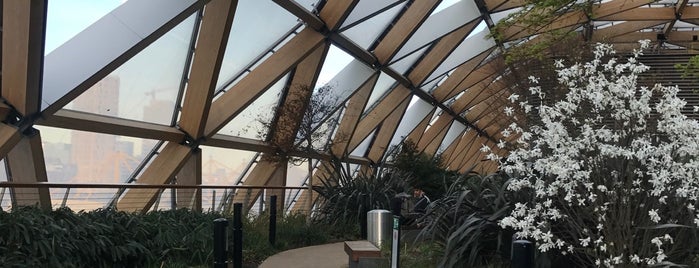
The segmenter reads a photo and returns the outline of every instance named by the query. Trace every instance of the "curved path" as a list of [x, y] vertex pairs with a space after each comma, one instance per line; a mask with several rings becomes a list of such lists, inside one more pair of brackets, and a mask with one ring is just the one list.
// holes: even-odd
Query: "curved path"
[[310, 267], [317, 268], [344, 268], [348, 267], [348, 257], [344, 250], [344, 242], [338, 242], [338, 243], [319, 245], [289, 250], [281, 252], [266, 259], [259, 267], [262, 268], [277, 268], [281, 267], [294, 268], [306, 268]]

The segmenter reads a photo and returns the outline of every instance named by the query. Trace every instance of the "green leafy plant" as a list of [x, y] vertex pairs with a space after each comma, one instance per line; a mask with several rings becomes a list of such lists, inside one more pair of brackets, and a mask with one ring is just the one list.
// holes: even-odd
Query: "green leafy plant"
[[401, 174], [380, 168], [370, 175], [360, 173], [355, 176], [352, 173], [349, 164], [342, 163], [338, 160], [332, 160], [332, 167], [328, 168], [333, 173], [325, 179], [321, 181], [323, 185], [313, 188], [323, 198], [315, 216], [315, 221], [332, 225], [358, 225], [363, 214], [373, 209], [389, 209], [390, 205], [390, 200], [395, 197], [398, 193], [404, 192], [407, 186], [405, 179]]
[[[0, 260], [2, 267], [179, 267], [208, 266], [213, 262], [212, 233], [214, 219], [226, 216], [218, 213], [199, 213], [188, 210], [156, 211], [143, 214], [135, 214], [106, 209], [76, 213], [67, 208], [48, 211], [33, 207], [21, 207], [8, 212], [0, 211]], [[336, 229], [317, 224], [307, 225], [304, 215], [297, 214], [282, 216], [278, 219], [277, 243], [274, 247], [268, 243], [268, 229], [269, 217], [264, 214], [257, 217], [244, 218], [243, 225], [244, 233], [243, 237], [244, 263], [251, 267], [255, 267], [269, 256], [283, 250], [325, 243], [334, 236], [331, 232]], [[232, 241], [232, 224], [229, 224], [229, 241]]]
[[453, 183], [453, 179], [457, 177], [455, 172], [446, 170], [442, 166], [441, 158], [437, 156], [432, 157], [418, 150], [416, 145], [409, 141], [401, 143], [400, 149], [393, 158], [392, 165], [393, 170], [403, 176], [409, 186], [421, 188], [430, 199], [438, 199], [446, 192], [448, 187]]
[[422, 220], [426, 225], [419, 235], [424, 239], [429, 239], [440, 245], [443, 249], [444, 254], [439, 263], [439, 267], [473, 267], [506, 262], [507, 257], [502, 257], [509, 252], [510, 240], [513, 232], [502, 228], [498, 225], [498, 221], [508, 215], [514, 206], [515, 197], [505, 190], [509, 179], [501, 174], [493, 174], [486, 176], [476, 175], [462, 176], [455, 180], [443, 197], [432, 202]]
[[[505, 53], [505, 58], [507, 63], [534, 58], [543, 58], [548, 48], [559, 43], [575, 39], [575, 42], [579, 42], [577, 38], [570, 38], [577, 36], [575, 28], [565, 27], [556, 29], [549, 26], [562, 19], [573, 20], [577, 18], [578, 22], [583, 22], [587, 17], [591, 16], [592, 5], [593, 1], [549, 0], [525, 0], [523, 8], [511, 13], [505, 18], [497, 22], [491, 30], [491, 35], [497, 42], [502, 43], [510, 42], [511, 45]], [[535, 35], [537, 37], [532, 40], [513, 42], [525, 37]]]

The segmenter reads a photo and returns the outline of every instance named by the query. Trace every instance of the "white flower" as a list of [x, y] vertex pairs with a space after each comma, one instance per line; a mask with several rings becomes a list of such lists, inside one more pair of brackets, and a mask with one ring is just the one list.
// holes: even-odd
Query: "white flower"
[[513, 103], [517, 101], [519, 99], [519, 95], [515, 94], [512, 94], [507, 98], [510, 102], [514, 102]]
[[589, 244], [591, 240], [591, 239], [592, 238], [588, 237], [584, 239], [579, 239], [580, 243], [581, 246], [583, 247], [587, 247]]
[[508, 106], [509, 107], [505, 107], [504, 109], [504, 113], [508, 116], [512, 116], [514, 112], [514, 109], [513, 108]]
[[635, 254], [631, 256], [630, 261], [635, 264], [641, 263], [641, 260], [639, 256]]
[[650, 210], [649, 210], [648, 214], [650, 217], [651, 221], [655, 222], [653, 223], [658, 223], [661, 219], [659, 215], [658, 214], [658, 210], [656, 209], [652, 209]]
[[[615, 226], [647, 224], [645, 210], [653, 223], [664, 222], [699, 226], [699, 211], [694, 207], [699, 199], [699, 180], [692, 179], [699, 177], [699, 122], [685, 115], [687, 102], [677, 97], [678, 88], [659, 85], [643, 88], [637, 78], [650, 67], [641, 64], [637, 57], [643, 52], [637, 49], [628, 60], [614, 58], [612, 46], [600, 44], [595, 47], [592, 60], [564, 67], [562, 59], [555, 62], [556, 71], [552, 81], [559, 84], [542, 88], [535, 77], [528, 77], [532, 83], [528, 93], [544, 101], [528, 104], [525, 100], [519, 103], [521, 109], [504, 108], [504, 113], [511, 117], [522, 110], [529, 116], [520, 120], [511, 119], [517, 123], [506, 127], [501, 132], [503, 137], [516, 136], [506, 144], [508, 150], [501, 158], [501, 170], [514, 177], [506, 188], [511, 191], [525, 191], [534, 195], [527, 203], [519, 203], [499, 224], [503, 227], [513, 228], [519, 235], [535, 239], [540, 250], [557, 250], [561, 252], [572, 252], [579, 244], [581, 253], [597, 264], [609, 267], [630, 264], [634, 266], [653, 265], [670, 260], [661, 247], [674, 243], [673, 238], [667, 235], [641, 240], [637, 239], [621, 240], [616, 236], [602, 236], [606, 233], [614, 231]], [[689, 210], [693, 217], [678, 213], [663, 214], [670, 204]], [[644, 212], [628, 217], [619, 217], [621, 210], [631, 206]], [[650, 246], [657, 250], [638, 252], [633, 250]], [[513, 94], [508, 99], [511, 103], [522, 98]], [[550, 94], [552, 88], [557, 88], [556, 94]], [[505, 144], [498, 142], [497, 146], [503, 149]], [[551, 233], [553, 226], [561, 229]], [[699, 105], [694, 107], [694, 112], [699, 112]]]
[[536, 83], [534, 84], [538, 83], [538, 78], [537, 78], [533, 76], [529, 76], [528, 78], [531, 83]]
[[491, 148], [485, 144], [483, 144], [480, 150], [482, 152], [487, 152], [491, 151]]

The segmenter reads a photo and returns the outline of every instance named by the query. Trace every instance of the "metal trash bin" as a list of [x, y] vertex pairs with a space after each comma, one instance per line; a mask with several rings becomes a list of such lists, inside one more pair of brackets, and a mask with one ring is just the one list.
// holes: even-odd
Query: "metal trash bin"
[[392, 237], [392, 223], [393, 219], [391, 211], [380, 209], [375, 209], [377, 210], [372, 210], [367, 213], [367, 240], [373, 244], [380, 249], [384, 242], [385, 243], [390, 246]]

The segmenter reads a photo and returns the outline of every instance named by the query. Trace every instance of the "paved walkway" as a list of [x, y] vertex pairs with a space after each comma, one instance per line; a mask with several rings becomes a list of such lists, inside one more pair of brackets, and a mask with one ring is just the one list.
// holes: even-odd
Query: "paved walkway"
[[294, 249], [282, 252], [272, 256], [265, 260], [258, 268], [277, 268], [281, 267], [294, 268], [306, 268], [310, 267], [317, 268], [344, 268], [348, 267], [348, 257], [344, 250], [344, 242], [338, 242], [338, 243], [319, 245]]

